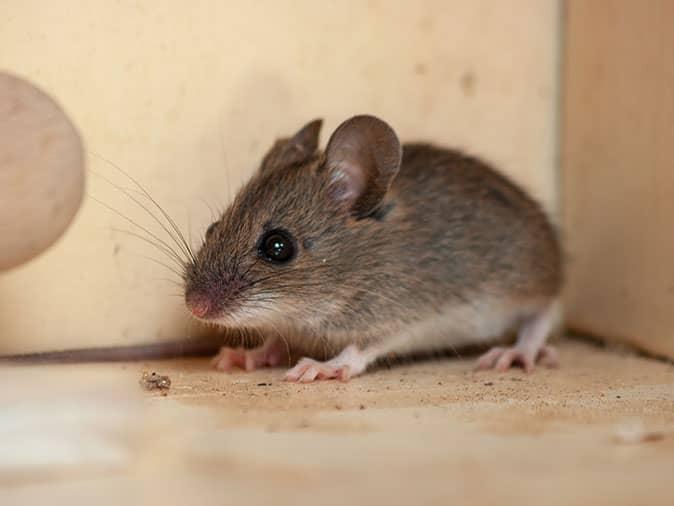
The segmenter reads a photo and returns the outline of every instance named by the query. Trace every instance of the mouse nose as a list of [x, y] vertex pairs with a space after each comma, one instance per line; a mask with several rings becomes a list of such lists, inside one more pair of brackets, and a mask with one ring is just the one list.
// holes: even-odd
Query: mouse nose
[[200, 294], [194, 293], [189, 293], [186, 298], [186, 304], [192, 314], [199, 318], [203, 318], [207, 316], [211, 309], [212, 305], [208, 298]]

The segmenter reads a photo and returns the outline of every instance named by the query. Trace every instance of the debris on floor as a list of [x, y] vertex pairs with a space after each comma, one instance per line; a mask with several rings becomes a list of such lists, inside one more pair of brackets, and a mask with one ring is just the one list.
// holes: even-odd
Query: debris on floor
[[170, 388], [171, 384], [171, 380], [169, 376], [165, 375], [158, 375], [155, 371], [151, 372], [153, 373], [143, 372], [140, 382], [141, 386], [149, 391], [156, 390], [160, 390], [164, 396]]

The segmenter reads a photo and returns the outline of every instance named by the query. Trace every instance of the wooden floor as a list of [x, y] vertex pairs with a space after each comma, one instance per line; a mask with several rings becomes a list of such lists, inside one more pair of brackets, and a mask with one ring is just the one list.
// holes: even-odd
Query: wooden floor
[[[376, 371], [345, 384], [334, 382], [305, 385], [283, 383], [281, 369], [226, 375], [209, 370], [207, 360], [122, 364], [3, 367], [0, 418], [0, 505], [109, 504], [282, 505], [383, 504], [514, 504], [671, 505], [674, 470], [674, 365], [603, 350], [581, 342], [567, 341], [560, 343], [562, 367], [556, 370], [538, 370], [529, 376], [517, 370], [503, 374], [471, 372], [472, 359], [425, 362]], [[139, 380], [143, 371], [169, 375], [173, 384], [166, 396], [141, 389]]]

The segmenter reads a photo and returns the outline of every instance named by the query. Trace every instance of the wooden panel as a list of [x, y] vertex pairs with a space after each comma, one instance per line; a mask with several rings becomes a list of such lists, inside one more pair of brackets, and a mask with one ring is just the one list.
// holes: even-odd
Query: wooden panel
[[567, 18], [562, 147], [565, 230], [569, 260], [567, 299], [568, 322], [571, 328], [634, 344], [649, 352], [674, 358], [674, 29], [674, 2], [665, 0], [642, 2], [623, 0], [572, 0], [567, 3]]

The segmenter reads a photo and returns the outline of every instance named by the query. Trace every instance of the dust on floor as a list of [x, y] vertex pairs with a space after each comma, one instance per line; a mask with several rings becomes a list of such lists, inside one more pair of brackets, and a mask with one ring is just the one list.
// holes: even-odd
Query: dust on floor
[[[671, 479], [674, 467], [674, 365], [603, 350], [584, 343], [564, 340], [560, 345], [562, 367], [555, 370], [539, 369], [529, 376], [518, 370], [502, 374], [471, 371], [473, 357], [459, 360], [437, 360], [378, 370], [345, 384], [332, 382], [304, 385], [283, 383], [281, 369], [229, 374], [210, 371], [206, 360], [182, 360], [147, 363], [8, 367], [0, 370], [5, 388], [0, 398], [4, 408], [0, 415], [0, 504], [9, 504], [141, 504], [371, 504], [527, 504], [672, 504]], [[170, 376], [170, 390], [148, 392], [138, 385], [143, 372]]]

